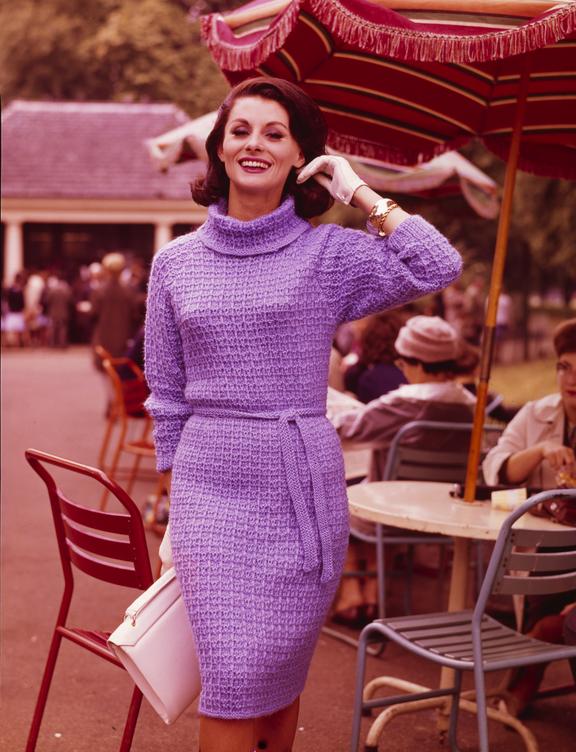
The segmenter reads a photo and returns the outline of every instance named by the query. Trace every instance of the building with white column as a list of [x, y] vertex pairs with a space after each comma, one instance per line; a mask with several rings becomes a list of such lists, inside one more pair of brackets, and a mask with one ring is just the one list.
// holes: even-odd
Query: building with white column
[[2, 207], [3, 281], [9, 284], [20, 269], [58, 268], [69, 272], [99, 259], [108, 251], [119, 250], [149, 261], [156, 250], [176, 235], [190, 230], [204, 221], [206, 209], [195, 204], [190, 197], [189, 183], [204, 170], [203, 163], [192, 161], [172, 167], [169, 172], [161, 172], [153, 165], [146, 146], [146, 141], [186, 122], [188, 117], [174, 105], [151, 103], [42, 102], [15, 100], [2, 111]]

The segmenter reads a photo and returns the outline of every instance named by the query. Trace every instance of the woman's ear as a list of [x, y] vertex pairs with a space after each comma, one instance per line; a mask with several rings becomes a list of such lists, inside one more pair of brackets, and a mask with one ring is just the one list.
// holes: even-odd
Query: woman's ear
[[300, 150], [297, 160], [294, 164], [294, 167], [298, 169], [302, 168], [306, 162], [304, 155]]

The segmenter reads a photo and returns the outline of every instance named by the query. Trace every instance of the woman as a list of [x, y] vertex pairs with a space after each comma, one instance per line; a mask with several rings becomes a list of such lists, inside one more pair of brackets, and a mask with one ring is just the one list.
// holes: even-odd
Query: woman
[[576, 477], [576, 318], [565, 320], [553, 332], [553, 343], [557, 361], [556, 365], [558, 392], [524, 405], [507, 427], [495, 448], [488, 453], [483, 464], [483, 472], [488, 484], [524, 485], [542, 489], [552, 489], [563, 485], [562, 476]]
[[[146, 332], [146, 371], [151, 391], [147, 406], [154, 418], [158, 469], [172, 475], [170, 523], [174, 563], [198, 646], [202, 678], [200, 744], [202, 752], [251, 752], [255, 749], [290, 750], [297, 722], [298, 704], [317, 637], [339, 581], [348, 538], [348, 512], [339, 439], [325, 416], [327, 368], [335, 326], [443, 287], [460, 274], [461, 260], [448, 241], [420, 218], [413, 218], [365, 186], [343, 158], [324, 157], [326, 126], [317, 105], [295, 86], [282, 80], [257, 78], [241, 83], [228, 94], [207, 141], [208, 172], [192, 189], [195, 201], [209, 206], [208, 219], [195, 233], [174, 240], [156, 256], [151, 273]], [[306, 219], [324, 212], [334, 199], [354, 204], [370, 215], [382, 237], [329, 225], [313, 228]]]
[[395, 364], [397, 354], [394, 349], [394, 342], [405, 319], [399, 312], [393, 311], [380, 314], [373, 317], [367, 322], [360, 339], [360, 353], [357, 363], [349, 367], [344, 374], [344, 384], [347, 390], [353, 392], [361, 402], [366, 404], [406, 383], [403, 373]]

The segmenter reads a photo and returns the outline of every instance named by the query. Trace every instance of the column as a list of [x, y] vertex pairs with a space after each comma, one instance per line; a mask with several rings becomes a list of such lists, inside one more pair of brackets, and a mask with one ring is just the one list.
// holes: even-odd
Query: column
[[11, 284], [15, 274], [24, 268], [23, 230], [21, 221], [17, 220], [6, 220], [5, 225], [4, 245], [5, 249], [4, 280], [4, 284]]
[[164, 221], [157, 221], [155, 224], [154, 251], [155, 253], [172, 239], [172, 226], [170, 222]]

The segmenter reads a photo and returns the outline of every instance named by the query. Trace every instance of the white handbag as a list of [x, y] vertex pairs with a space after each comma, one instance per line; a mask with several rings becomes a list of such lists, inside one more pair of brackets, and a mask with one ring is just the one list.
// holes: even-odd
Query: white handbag
[[127, 608], [124, 620], [109, 637], [108, 645], [123, 665], [145, 697], [167, 725], [174, 722], [199, 694], [201, 686], [197, 654], [194, 637], [173, 567], [156, 581]]

